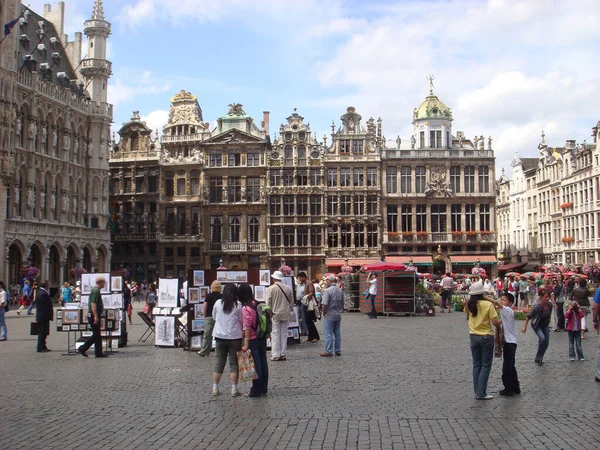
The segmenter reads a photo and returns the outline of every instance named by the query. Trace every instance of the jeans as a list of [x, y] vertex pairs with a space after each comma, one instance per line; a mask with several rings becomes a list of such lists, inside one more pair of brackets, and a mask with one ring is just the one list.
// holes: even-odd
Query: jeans
[[538, 343], [538, 349], [536, 355], [535, 362], [542, 361], [549, 344], [550, 331], [549, 326], [539, 326], [533, 330], [539, 338]]
[[212, 342], [213, 338], [212, 333], [214, 328], [215, 322], [212, 317], [205, 317], [205, 328], [201, 347], [199, 353], [203, 356], [209, 356], [212, 346]]
[[507, 391], [513, 393], [520, 393], [520, 385], [515, 365], [515, 360], [517, 344], [503, 342], [503, 355], [502, 378], [503, 384], [506, 390]]
[[600, 334], [598, 337], [598, 342], [597, 361], [597, 373], [596, 375], [599, 379], [600, 377]]
[[569, 358], [576, 358], [575, 350], [576, 348], [578, 360], [585, 359], [582, 351], [581, 340], [581, 330], [575, 331], [568, 331], [569, 345]]
[[[335, 348], [335, 353], [341, 353], [341, 331], [340, 327], [341, 323], [341, 320], [331, 320], [325, 317], [324, 321], [325, 343], [325, 349], [328, 354], [333, 354]], [[333, 344], [335, 339], [335, 345]]]
[[441, 298], [441, 309], [445, 309], [447, 307], [449, 310], [452, 296], [452, 291], [446, 289], [442, 291]]
[[36, 301], [32, 301], [27, 310], [27, 315], [31, 315], [32, 314], [32, 310], [34, 306], [35, 302]]
[[564, 306], [564, 302], [558, 302], [556, 303], [557, 325], [557, 329], [562, 330], [566, 329], [565, 328], [565, 323]]
[[2, 340], [6, 340], [7, 338], [7, 330], [5, 318], [5, 311], [4, 307], [0, 307], [0, 339]]
[[253, 339], [249, 341], [249, 347], [254, 361], [257, 377], [257, 379], [252, 381], [252, 386], [250, 390], [249, 396], [256, 397], [262, 394], [267, 394], [268, 390], [268, 370], [267, 351], [266, 338], [261, 339]]
[[272, 333], [271, 338], [272, 342], [271, 349], [272, 358], [286, 357], [287, 349], [287, 333], [289, 325], [289, 321], [272, 321]]
[[371, 307], [371, 311], [369, 315], [371, 317], [377, 318], [377, 312], [375, 306], [375, 299], [376, 295], [372, 294], [368, 294], [367, 299], [370, 300]]
[[492, 364], [494, 352], [494, 335], [480, 335], [470, 334], [470, 346], [472, 355], [473, 371], [473, 380], [474, 390], [476, 397], [485, 397], [487, 394], [487, 385]]
[[237, 351], [241, 351], [242, 347], [242, 339], [223, 339], [217, 338], [215, 351], [217, 360], [215, 364], [214, 372], [221, 374], [223, 373], [227, 358], [229, 358], [230, 373], [238, 373], [238, 368]]

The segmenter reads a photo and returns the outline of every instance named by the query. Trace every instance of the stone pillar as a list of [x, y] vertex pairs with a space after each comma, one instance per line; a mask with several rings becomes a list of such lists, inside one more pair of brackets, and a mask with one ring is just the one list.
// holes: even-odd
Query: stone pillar
[[[6, 256], [5, 273], [0, 275], [2, 276], [6, 284], [10, 283], [9, 278], [9, 265], [8, 248], [6, 244], [5, 237], [5, 228], [6, 220], [0, 220], [0, 247], [5, 249]], [[6, 211], [7, 205], [6, 206], [7, 195], [7, 191], [8, 187], [3, 180], [0, 183], [0, 211]]]
[[48, 249], [46, 251], [47, 254], [45, 258], [43, 258], [41, 271], [40, 275], [40, 279], [43, 280], [49, 280], [50, 282], [50, 253]]

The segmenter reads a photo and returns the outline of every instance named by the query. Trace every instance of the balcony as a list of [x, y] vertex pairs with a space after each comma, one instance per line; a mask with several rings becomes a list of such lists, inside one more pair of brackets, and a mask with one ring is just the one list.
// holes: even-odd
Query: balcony
[[165, 135], [161, 138], [161, 142], [164, 143], [190, 142], [191, 141], [201, 141], [205, 139], [205, 138], [209, 136], [207, 133], [194, 133], [196, 134], [172, 135]]
[[429, 159], [434, 158], [445, 159], [468, 158], [493, 158], [494, 154], [492, 150], [479, 150], [463, 149], [459, 150], [441, 149], [427, 149], [407, 150], [385, 149], [382, 153], [382, 159]]

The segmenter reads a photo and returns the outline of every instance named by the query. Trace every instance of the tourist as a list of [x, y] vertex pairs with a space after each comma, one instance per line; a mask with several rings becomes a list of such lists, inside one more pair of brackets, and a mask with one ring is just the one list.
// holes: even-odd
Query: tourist
[[80, 303], [81, 301], [81, 293], [82, 295], [81, 286], [81, 281], [77, 281], [76, 284], [76, 286], [73, 292], [73, 296], [74, 300], [76, 303]]
[[314, 309], [316, 301], [314, 286], [307, 276], [305, 272], [300, 272], [298, 275], [298, 280], [304, 287], [303, 296], [301, 297], [301, 307], [303, 311], [307, 329], [307, 337], [306, 342], [310, 342], [314, 343], [319, 341], [320, 337], [315, 324], [316, 320], [316, 315]]
[[519, 282], [519, 305], [522, 309], [527, 307], [528, 284], [527, 280], [525, 276], [521, 276]]
[[[584, 357], [581, 344], [581, 338], [582, 320], [584, 317], [584, 313], [577, 302], [572, 302], [569, 307], [565, 315], [567, 321], [566, 328], [568, 332], [569, 344], [569, 355], [570, 361], [575, 361], [576, 356], [580, 361], [584, 361]], [[576, 349], [577, 355], [576, 355], [575, 351]]]
[[96, 284], [91, 290], [89, 298], [88, 311], [87, 318], [89, 323], [92, 327], [92, 336], [90, 336], [78, 350], [83, 357], [89, 357], [86, 353], [89, 348], [94, 345], [95, 358], [103, 358], [109, 356], [102, 351], [101, 323], [100, 319], [104, 311], [103, 300], [102, 301], [101, 291], [106, 285], [106, 279], [102, 276], [96, 277]]
[[19, 302], [19, 309], [17, 310], [17, 314], [20, 315], [22, 311], [25, 307], [29, 307], [32, 301], [32, 294], [30, 282], [29, 280], [25, 280], [24, 287], [23, 286], [22, 296]]
[[40, 285], [35, 301], [36, 305], [36, 320], [38, 327], [37, 352], [47, 352], [51, 351], [46, 344], [46, 339], [50, 331], [50, 321], [53, 321], [53, 307], [52, 300], [48, 292], [49, 286], [48, 280], [43, 280]]
[[375, 305], [375, 299], [377, 294], [378, 284], [378, 275], [375, 271], [368, 274], [366, 282], [368, 286], [368, 291], [367, 300], [370, 301], [371, 309], [371, 313], [367, 316], [371, 319], [377, 319], [377, 313]]
[[557, 320], [557, 325], [554, 331], [565, 331], [565, 322], [564, 305], [566, 297], [566, 288], [563, 282], [563, 279], [561, 275], [559, 275], [554, 287], [553, 293], [555, 301], [556, 312]]
[[535, 303], [537, 292], [537, 284], [535, 278], [532, 276], [528, 278], [527, 285], [528, 283], [527, 298], [528, 306], [530, 307]]
[[216, 280], [211, 283], [210, 292], [206, 296], [203, 307], [203, 313], [205, 320], [205, 328], [201, 347], [197, 354], [203, 357], [208, 356], [212, 350], [213, 332], [215, 322], [212, 316], [214, 306], [217, 300], [221, 299], [222, 286], [219, 281]]
[[27, 310], [27, 315], [33, 315], [32, 310], [35, 303], [38, 291], [38, 286], [37, 282], [34, 282], [31, 291], [31, 297], [32, 301], [31, 301]]
[[72, 291], [70, 286], [68, 282], [66, 281], [65, 281], [60, 291], [59, 303], [63, 306], [65, 306], [65, 303], [70, 303], [72, 300]]
[[244, 337], [242, 352], [250, 350], [254, 362], [257, 378], [252, 382], [252, 386], [249, 393], [244, 395], [248, 397], [258, 397], [262, 395], [266, 395], [268, 391], [268, 372], [267, 349], [267, 336], [258, 339], [254, 331], [260, 327], [257, 309], [258, 302], [254, 299], [254, 295], [249, 284], [244, 283], [239, 286], [238, 291], [239, 300], [242, 305], [242, 310]]
[[584, 315], [582, 319], [581, 330], [582, 339], [585, 339], [586, 323], [586, 317], [590, 310], [589, 292], [587, 287], [587, 283], [585, 279], [579, 279], [578, 284], [574, 288], [572, 292], [571, 300], [578, 303], [580, 308], [584, 311]]
[[550, 297], [550, 291], [542, 286], [538, 293], [538, 301], [526, 317], [525, 323], [521, 331], [525, 334], [528, 323], [531, 321], [531, 328], [538, 337], [538, 348], [535, 361], [539, 366], [543, 365], [543, 358], [548, 347], [550, 335], [549, 330], [553, 306]]
[[132, 315], [133, 309], [131, 295], [131, 291], [127, 283], [123, 283], [123, 310], [127, 315], [130, 324], [132, 324]]
[[595, 382], [600, 382], [600, 331], [599, 327], [600, 313], [600, 287], [596, 290], [593, 301], [594, 302], [593, 307], [592, 314], [593, 322], [593, 326], [599, 335], [598, 340], [597, 363], [597, 370], [595, 378]]
[[216, 340], [216, 361], [213, 374], [213, 396], [220, 396], [219, 384], [228, 358], [229, 359], [230, 375], [231, 384], [232, 384], [231, 392], [232, 398], [241, 395], [238, 388], [238, 362], [236, 352], [241, 350], [242, 346], [243, 330], [242, 307], [238, 300], [238, 294], [236, 285], [232, 283], [225, 284], [222, 298], [216, 301], [213, 308], [212, 315], [215, 322], [213, 333]]
[[516, 368], [515, 363], [517, 344], [517, 338], [515, 330], [514, 312], [512, 308], [514, 302], [514, 298], [510, 293], [506, 293], [501, 297], [500, 310], [503, 334], [502, 351], [503, 362], [502, 371], [502, 378], [504, 389], [498, 392], [502, 396], [511, 396], [521, 393], [520, 385]]
[[484, 282], [484, 289], [486, 294], [493, 294], [494, 290], [493, 286], [489, 278], [486, 278]]
[[440, 312], [443, 313], [445, 308], [447, 307], [450, 314], [452, 312], [451, 307], [451, 302], [453, 290], [455, 286], [454, 280], [452, 279], [451, 275], [452, 274], [448, 272], [441, 282], [442, 293], [441, 296], [441, 308]]
[[312, 280], [315, 292], [315, 296], [318, 304], [320, 304], [322, 296], [320, 283], [317, 278], [315, 278]]
[[153, 309], [156, 305], [157, 296], [156, 295], [156, 286], [152, 284], [152, 285], [149, 286], [148, 292], [148, 296], [146, 300], [146, 304], [148, 308], [148, 310], [147, 314], [152, 317], [152, 313]]
[[481, 400], [493, 399], [493, 396], [487, 393], [487, 385], [494, 355], [494, 332], [491, 325], [497, 326], [501, 323], [497, 317], [497, 313], [492, 303], [484, 299], [485, 290], [482, 284], [478, 282], [473, 284], [470, 289], [470, 298], [466, 305], [465, 310], [468, 321], [470, 333], [470, 344], [473, 368], [472, 369], [473, 385], [476, 399]]
[[271, 276], [275, 282], [267, 289], [266, 296], [266, 303], [271, 309], [273, 314], [272, 321], [272, 332], [271, 361], [285, 361], [287, 350], [287, 333], [289, 322], [290, 312], [293, 311], [294, 304], [293, 293], [291, 288], [282, 282], [284, 276], [281, 271], [275, 271]]
[[5, 288], [4, 282], [0, 280], [0, 341], [7, 341], [7, 329], [6, 325], [5, 316], [6, 308], [8, 304], [7, 295]]
[[334, 351], [336, 356], [341, 356], [341, 314], [343, 313], [344, 303], [343, 292], [336, 284], [336, 279], [335, 275], [331, 274], [326, 278], [327, 287], [323, 293], [322, 306], [324, 319], [325, 345], [325, 352], [320, 355], [324, 357], [333, 357]]
[[296, 282], [296, 297], [299, 315], [298, 319], [299, 323], [299, 331], [301, 336], [308, 336], [307, 322], [306, 317], [306, 306], [308, 302], [305, 298], [308, 280], [306, 276], [305, 272], [300, 272], [297, 277]]

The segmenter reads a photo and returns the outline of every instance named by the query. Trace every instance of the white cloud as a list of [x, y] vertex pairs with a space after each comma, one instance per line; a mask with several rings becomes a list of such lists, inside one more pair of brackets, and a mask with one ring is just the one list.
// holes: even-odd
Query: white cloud
[[156, 110], [151, 112], [146, 115], [141, 116], [142, 121], [147, 123], [146, 124], [152, 131], [159, 130], [160, 135], [164, 126], [168, 121], [169, 111], [167, 110]]
[[143, 95], [149, 95], [163, 93], [171, 89], [169, 84], [155, 79], [151, 71], [140, 71], [132, 69], [122, 69], [117, 72], [109, 85], [109, 102], [118, 107], [120, 104], [125, 103], [134, 98]]

